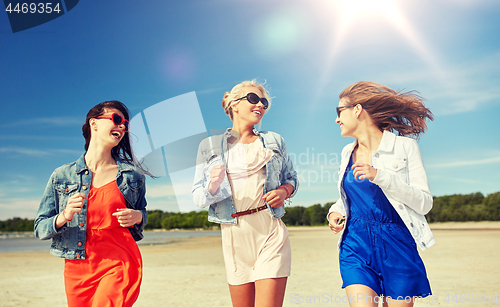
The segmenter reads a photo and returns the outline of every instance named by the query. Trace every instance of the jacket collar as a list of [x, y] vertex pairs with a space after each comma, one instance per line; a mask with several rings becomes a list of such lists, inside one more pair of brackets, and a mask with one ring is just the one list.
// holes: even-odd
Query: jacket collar
[[84, 171], [89, 170], [85, 162], [85, 159], [84, 159], [86, 152], [84, 152], [76, 162], [76, 168], [75, 172], [78, 173], [80, 173]]
[[[231, 130], [232, 130], [231, 128], [227, 128], [224, 134], [225, 137], [230, 137], [231, 135]], [[259, 131], [255, 128], [253, 128], [253, 133], [258, 136], [260, 136], [260, 131]]]
[[378, 148], [377, 151], [390, 152], [392, 152], [395, 144], [396, 139], [396, 135], [390, 131], [384, 130], [383, 132], [383, 136]]
[[[112, 156], [116, 162], [118, 166], [118, 173], [120, 173], [124, 171], [128, 171], [133, 170], [133, 166], [127, 163], [126, 163], [120, 158], [112, 154]], [[85, 162], [85, 156], [86, 152], [84, 152], [76, 162], [76, 168], [75, 172], [78, 173], [89, 170], [89, 169]]]
[[[392, 152], [395, 144], [396, 139], [396, 135], [389, 131], [385, 130], [384, 129], [382, 138], [380, 143], [376, 151], [381, 152]], [[357, 145], [358, 143], [357, 139], [355, 139], [350, 149], [349, 154], [352, 153], [352, 152]]]
[[134, 166], [131, 165], [125, 162], [120, 158], [119, 157], [112, 154], [112, 156], [115, 160], [118, 166], [118, 173], [120, 173], [124, 171], [130, 171], [134, 169]]

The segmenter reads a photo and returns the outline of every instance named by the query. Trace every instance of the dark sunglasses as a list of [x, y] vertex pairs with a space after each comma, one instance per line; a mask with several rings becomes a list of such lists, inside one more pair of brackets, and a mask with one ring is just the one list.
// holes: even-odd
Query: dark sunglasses
[[245, 99], [252, 104], [257, 104], [260, 102], [262, 102], [264, 109], [267, 109], [269, 105], [269, 103], [267, 99], [265, 98], [261, 98], [256, 94], [252, 92], [250, 93], [249, 93], [245, 96], [235, 100], [235, 101], [239, 101], [240, 100]]
[[95, 118], [98, 119], [108, 119], [112, 120], [114, 124], [118, 126], [123, 124], [125, 128], [125, 132], [128, 132], [130, 124], [128, 120], [124, 119], [123, 117], [116, 113], [114, 113], [110, 115], [102, 115]]
[[340, 115], [344, 108], [348, 108], [356, 106], [358, 104], [354, 104], [352, 105], [342, 106], [336, 107], [337, 117], [340, 117]]

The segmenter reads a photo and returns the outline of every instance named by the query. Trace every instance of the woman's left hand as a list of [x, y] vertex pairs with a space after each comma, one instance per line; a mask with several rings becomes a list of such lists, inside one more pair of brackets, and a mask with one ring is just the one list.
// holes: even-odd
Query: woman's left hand
[[129, 228], [137, 224], [141, 223], [143, 217], [141, 211], [131, 209], [127, 208], [119, 208], [116, 213], [111, 214], [116, 217], [117, 217], [118, 223], [119, 221], [120, 226]]
[[270, 207], [275, 208], [282, 206], [286, 197], [287, 197], [288, 193], [284, 188], [279, 188], [277, 189], [269, 192], [264, 195], [263, 198], [268, 204]]
[[360, 180], [367, 179], [371, 180], [370, 181], [374, 179], [377, 173], [377, 169], [373, 168], [373, 167], [366, 163], [356, 163], [350, 168], [354, 170], [353, 173], [354, 178]]

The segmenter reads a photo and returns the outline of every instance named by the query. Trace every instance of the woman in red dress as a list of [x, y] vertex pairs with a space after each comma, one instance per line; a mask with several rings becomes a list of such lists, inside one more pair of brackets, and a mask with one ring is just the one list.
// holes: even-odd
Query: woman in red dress
[[143, 238], [142, 232], [147, 220], [145, 193], [145, 177], [134, 166], [132, 153], [129, 140], [129, 116], [127, 108], [120, 101], [108, 101], [97, 105], [89, 111], [82, 129], [86, 141], [85, 148], [86, 152], [75, 162], [61, 166], [54, 171], [48, 183], [35, 220], [35, 235], [41, 239], [52, 239], [51, 254], [65, 259], [64, 277], [68, 306], [132, 306], [138, 297], [142, 278], [142, 258], [136, 242]]

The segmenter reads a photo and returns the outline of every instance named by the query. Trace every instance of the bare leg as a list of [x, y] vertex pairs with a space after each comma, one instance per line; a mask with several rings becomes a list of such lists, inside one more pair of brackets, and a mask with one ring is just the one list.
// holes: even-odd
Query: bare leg
[[255, 307], [282, 307], [284, 298], [287, 279], [287, 277], [283, 277], [281, 278], [273, 278], [258, 280], [255, 283]]
[[255, 303], [255, 283], [248, 283], [240, 285], [229, 285], [230, 294], [232, 302], [233, 307], [254, 307]]
[[367, 286], [358, 284], [354, 284], [356, 285], [352, 285], [345, 287], [350, 307], [376, 307], [380, 304], [377, 303], [381, 300], [378, 295], [374, 290]]
[[413, 307], [414, 303], [414, 298], [404, 300], [400, 300], [390, 299], [384, 298], [384, 302], [383, 306], [386, 307]]

